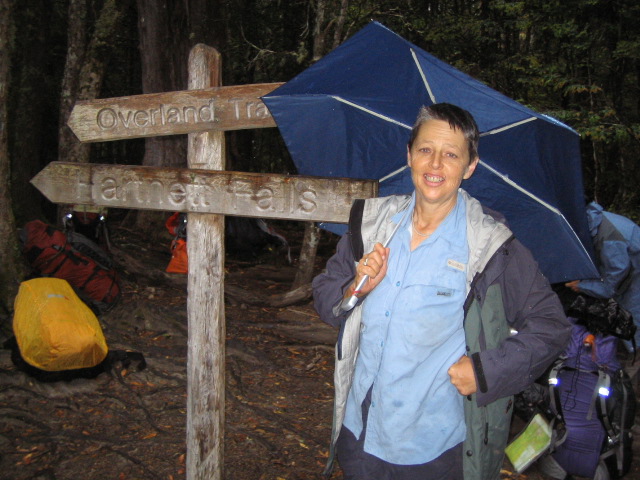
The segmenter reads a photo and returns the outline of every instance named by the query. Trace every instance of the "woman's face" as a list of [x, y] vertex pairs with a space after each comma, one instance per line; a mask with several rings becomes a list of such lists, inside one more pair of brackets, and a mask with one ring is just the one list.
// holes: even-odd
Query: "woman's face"
[[411, 148], [408, 152], [408, 164], [411, 168], [413, 184], [416, 190], [417, 201], [423, 201], [438, 206], [448, 205], [455, 202], [458, 189], [463, 179], [469, 178], [475, 170], [479, 159], [470, 159], [467, 144], [462, 131], [452, 129], [446, 121], [436, 120], [429, 120], [421, 126]]

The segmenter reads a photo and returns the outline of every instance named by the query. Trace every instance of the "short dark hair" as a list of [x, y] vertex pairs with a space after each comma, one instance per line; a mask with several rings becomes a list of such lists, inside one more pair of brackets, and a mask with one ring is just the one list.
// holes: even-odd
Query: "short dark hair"
[[408, 146], [410, 150], [418, 134], [420, 127], [426, 122], [430, 120], [439, 120], [448, 122], [452, 129], [461, 131], [467, 141], [469, 154], [469, 161], [473, 161], [478, 155], [479, 130], [473, 116], [465, 109], [449, 103], [439, 103], [428, 106], [422, 106], [412, 130]]

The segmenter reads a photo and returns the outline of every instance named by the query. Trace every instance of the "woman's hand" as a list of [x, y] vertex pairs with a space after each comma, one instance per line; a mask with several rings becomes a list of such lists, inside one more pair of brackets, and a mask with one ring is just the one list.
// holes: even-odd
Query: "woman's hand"
[[573, 281], [572, 281], [565, 283], [565, 286], [577, 293], [580, 293], [579, 285], [580, 281], [579, 280], [575, 280]]
[[[356, 275], [354, 281], [345, 293], [345, 298], [349, 297], [355, 293], [358, 297], [364, 296], [373, 290], [382, 280], [386, 274], [388, 265], [389, 248], [383, 247], [381, 243], [376, 243], [373, 250], [369, 253], [364, 255], [356, 267]], [[362, 286], [361, 290], [356, 292], [355, 289], [365, 275], [369, 276], [367, 282]]]
[[477, 385], [474, 371], [471, 359], [464, 354], [461, 358], [448, 369], [448, 373], [450, 377], [450, 381], [454, 385], [461, 395], [469, 395], [477, 391]]

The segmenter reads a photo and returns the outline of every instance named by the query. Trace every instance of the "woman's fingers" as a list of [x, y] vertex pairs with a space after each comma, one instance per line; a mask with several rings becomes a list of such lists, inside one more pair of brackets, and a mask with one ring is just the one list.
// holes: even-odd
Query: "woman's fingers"
[[369, 292], [378, 285], [386, 273], [387, 267], [387, 260], [389, 249], [384, 247], [379, 243], [374, 246], [374, 250], [364, 255], [360, 260], [356, 269], [357, 273], [357, 283], [359, 283], [366, 274], [369, 278], [359, 293], [365, 294]]
[[[385, 262], [388, 255], [388, 248], [384, 248], [379, 242], [374, 246], [374, 250], [363, 256], [359, 263], [359, 265], [363, 267], [364, 273], [374, 277], [380, 270], [383, 266]], [[370, 267], [370, 270], [366, 270], [366, 267]]]

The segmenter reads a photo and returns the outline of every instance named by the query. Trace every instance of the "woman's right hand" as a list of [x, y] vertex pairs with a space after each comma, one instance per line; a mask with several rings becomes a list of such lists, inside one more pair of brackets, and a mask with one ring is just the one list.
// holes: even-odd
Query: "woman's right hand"
[[[355, 293], [357, 297], [363, 297], [373, 290], [382, 280], [386, 274], [388, 265], [389, 248], [383, 247], [381, 243], [376, 243], [373, 250], [362, 257], [356, 267], [356, 275], [354, 281], [345, 294], [345, 298], [349, 297]], [[361, 290], [356, 292], [355, 289], [365, 275], [369, 276], [367, 282], [362, 286]]]
[[577, 293], [580, 293], [579, 285], [580, 281], [579, 280], [575, 280], [573, 281], [572, 281], [565, 283], [565, 286]]

